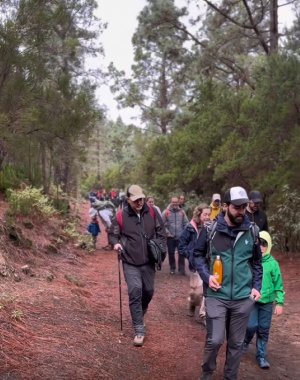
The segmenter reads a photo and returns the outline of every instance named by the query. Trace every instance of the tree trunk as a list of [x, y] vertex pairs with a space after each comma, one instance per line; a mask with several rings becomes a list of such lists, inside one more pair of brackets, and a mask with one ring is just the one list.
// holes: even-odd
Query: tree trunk
[[278, 41], [279, 37], [278, 30], [278, 0], [271, 0], [270, 3], [270, 54], [272, 54], [277, 53], [278, 49]]

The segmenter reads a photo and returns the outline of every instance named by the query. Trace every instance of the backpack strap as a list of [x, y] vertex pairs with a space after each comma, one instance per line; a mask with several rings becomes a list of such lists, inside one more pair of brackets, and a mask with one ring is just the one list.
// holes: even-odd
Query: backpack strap
[[123, 227], [123, 210], [121, 209], [122, 210], [118, 210], [116, 214], [116, 219], [121, 231], [122, 231]]
[[212, 240], [215, 235], [216, 232], [217, 222], [215, 219], [210, 225], [206, 227], [207, 233], [207, 250], [206, 257], [209, 262], [211, 258], [212, 246]]
[[[117, 211], [116, 215], [116, 219], [121, 231], [123, 230], [123, 209], [121, 209]], [[155, 211], [153, 207], [149, 207], [149, 213], [151, 217], [155, 220], [156, 216]]]
[[256, 244], [258, 242], [259, 238], [259, 228], [255, 222], [251, 222], [251, 226], [250, 227], [251, 233], [253, 240], [254, 244]]

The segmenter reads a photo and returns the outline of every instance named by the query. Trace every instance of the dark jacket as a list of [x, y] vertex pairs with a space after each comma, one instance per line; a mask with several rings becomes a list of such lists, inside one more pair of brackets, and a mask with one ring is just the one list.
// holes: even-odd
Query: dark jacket
[[94, 236], [96, 236], [101, 232], [100, 227], [98, 222], [91, 222], [88, 226], [88, 232], [92, 234]]
[[[250, 296], [253, 287], [260, 292], [262, 281], [262, 256], [258, 239], [253, 240], [253, 235], [251, 231], [251, 223], [246, 215], [243, 222], [240, 226], [233, 227], [229, 227], [224, 218], [224, 215], [220, 214], [217, 220], [216, 230], [211, 239], [211, 255], [207, 259], [208, 237], [208, 232], [201, 234], [195, 245], [194, 253], [196, 268], [204, 283], [204, 291], [207, 297], [212, 297], [229, 300], [237, 300], [244, 299]], [[223, 277], [222, 286], [216, 293], [209, 288], [208, 289], [209, 277], [212, 273], [212, 269], [213, 263], [217, 255], [220, 255], [223, 265]]]
[[261, 231], [268, 231], [268, 224], [267, 217], [265, 213], [265, 212], [259, 209], [253, 213], [249, 212], [246, 208], [246, 214], [251, 222], [252, 222], [256, 223], [260, 230]]
[[118, 211], [118, 213], [122, 213], [122, 225], [118, 225], [117, 216], [113, 221], [109, 234], [110, 236], [109, 240], [111, 244], [121, 243], [123, 247], [122, 261], [135, 266], [139, 266], [151, 263], [148, 251], [145, 233], [149, 239], [156, 238], [161, 240], [162, 244], [166, 246], [166, 233], [160, 216], [155, 209], [152, 215], [149, 211], [149, 207], [145, 204], [142, 209], [139, 217], [130, 206], [129, 204], [126, 204], [123, 209]]
[[195, 243], [200, 233], [201, 229], [198, 229], [195, 222], [192, 220], [191, 222], [186, 225], [180, 236], [179, 240], [178, 249], [179, 253], [189, 260], [189, 270], [195, 272], [196, 270], [193, 253], [194, 251]]

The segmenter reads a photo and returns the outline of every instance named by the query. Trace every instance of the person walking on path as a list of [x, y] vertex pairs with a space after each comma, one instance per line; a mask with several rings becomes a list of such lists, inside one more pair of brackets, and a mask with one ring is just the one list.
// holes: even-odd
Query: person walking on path
[[284, 295], [283, 283], [279, 264], [277, 260], [271, 255], [272, 241], [271, 237], [267, 231], [263, 231], [259, 232], [261, 249], [263, 256], [262, 260], [263, 272], [263, 277], [261, 293], [261, 297], [255, 304], [250, 316], [243, 346], [243, 352], [247, 351], [248, 347], [254, 336], [256, 333], [256, 359], [260, 368], [265, 369], [269, 369], [270, 365], [266, 358], [267, 354], [267, 347], [272, 318], [274, 302], [275, 304], [274, 314], [279, 316], [283, 313]]
[[91, 220], [89, 224], [87, 229], [88, 231], [92, 236], [93, 244], [93, 248], [96, 249], [97, 238], [99, 234], [101, 232], [99, 224], [97, 217], [97, 214], [92, 214], [91, 216]]
[[144, 343], [145, 334], [144, 317], [154, 293], [155, 264], [151, 259], [147, 247], [147, 239], [157, 238], [164, 245], [166, 245], [166, 236], [164, 227], [160, 216], [154, 209], [150, 209], [145, 202], [145, 196], [141, 187], [137, 185], [131, 185], [127, 191], [127, 202], [122, 209], [118, 211], [110, 229], [110, 241], [114, 246], [114, 250], [120, 251], [125, 280], [128, 288], [129, 304], [133, 327], [135, 333], [133, 344], [141, 347]]
[[197, 321], [205, 325], [205, 309], [203, 293], [203, 282], [198, 273], [195, 267], [193, 252], [196, 241], [204, 227], [205, 223], [210, 221], [210, 207], [206, 204], [203, 203], [196, 207], [193, 212], [193, 219], [185, 227], [180, 237], [178, 247], [180, 254], [189, 260], [190, 280], [190, 290], [188, 300], [189, 301], [188, 308], [188, 315], [194, 318], [196, 307], [200, 305], [199, 315]]
[[221, 211], [222, 210], [221, 203], [221, 198], [220, 194], [215, 193], [212, 197], [212, 201], [210, 205], [211, 210], [210, 217], [211, 220], [215, 220]]
[[256, 223], [260, 230], [261, 231], [268, 231], [268, 222], [266, 213], [261, 209], [261, 206], [263, 202], [263, 200], [260, 192], [254, 190], [249, 193], [249, 201], [248, 205], [246, 209], [246, 214], [250, 220], [251, 222]]
[[[255, 302], [260, 298], [260, 293], [262, 277], [261, 251], [257, 231], [245, 215], [248, 197], [244, 188], [237, 186], [229, 189], [224, 196], [224, 201], [227, 205], [225, 215], [220, 213], [216, 222], [201, 235], [196, 243], [194, 251], [195, 264], [198, 272], [204, 283], [204, 289], [206, 313], [206, 324], [207, 332], [203, 358], [201, 380], [210, 380], [215, 369], [218, 352], [226, 337], [227, 341], [226, 356], [224, 371], [224, 380], [236, 380], [242, 353], [242, 347], [249, 317]], [[217, 276], [213, 274], [213, 264], [217, 256], [220, 256], [223, 267], [222, 283], [217, 282]]]
[[[182, 232], [184, 228], [189, 222], [187, 217], [183, 209], [180, 209], [178, 197], [172, 197], [170, 205], [167, 208], [162, 214], [162, 218], [167, 234], [167, 240], [168, 254], [170, 270], [170, 274], [175, 274], [176, 268], [175, 251], [177, 247], [178, 250], [179, 239]], [[185, 275], [185, 258], [178, 251], [178, 272], [183, 275]]]

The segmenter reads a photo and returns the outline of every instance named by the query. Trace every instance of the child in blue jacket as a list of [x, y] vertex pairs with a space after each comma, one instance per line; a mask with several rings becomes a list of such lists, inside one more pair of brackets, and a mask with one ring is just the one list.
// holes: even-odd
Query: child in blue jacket
[[88, 226], [88, 232], [92, 235], [93, 241], [93, 248], [96, 249], [96, 245], [97, 239], [98, 234], [101, 232], [98, 220], [96, 215], [92, 217], [91, 220], [90, 224]]

